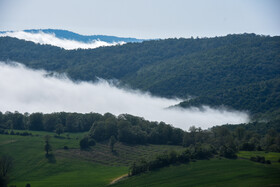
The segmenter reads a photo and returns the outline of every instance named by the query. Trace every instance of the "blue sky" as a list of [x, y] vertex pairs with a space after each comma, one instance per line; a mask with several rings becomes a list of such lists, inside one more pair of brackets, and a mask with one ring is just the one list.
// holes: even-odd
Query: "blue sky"
[[81, 0], [77, 1], [63, 0], [0, 0], [0, 30], [4, 31], [9, 30], [15, 30], [47, 28], [64, 29], [87, 35], [98, 34], [121, 36], [126, 37], [151, 38], [196, 37], [209, 37], [218, 36], [236, 33], [254, 33], [268, 35], [280, 35], [280, 1], [274, 0], [199, 0], [192, 1], [186, 0], [141, 0], [137, 1], [133, 0]]

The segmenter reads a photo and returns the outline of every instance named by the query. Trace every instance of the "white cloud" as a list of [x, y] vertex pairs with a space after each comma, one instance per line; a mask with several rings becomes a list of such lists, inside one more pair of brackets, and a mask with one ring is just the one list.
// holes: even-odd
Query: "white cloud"
[[93, 42], [85, 43], [73, 40], [61, 39], [56, 37], [55, 34], [49, 34], [42, 32], [36, 33], [32, 33], [21, 31], [13, 31], [15, 32], [10, 32], [0, 33], [0, 37], [3, 37], [7, 36], [16, 38], [28, 41], [31, 41], [38, 44], [46, 44], [55, 46], [63, 48], [67, 50], [79, 49], [90, 49], [97, 48], [103, 46], [108, 46], [121, 45], [126, 43], [124, 42], [118, 42], [108, 43], [104, 41], [96, 40], [91, 41]]
[[86, 82], [74, 83], [66, 77], [60, 79], [56, 77], [45, 76], [48, 72], [41, 70], [32, 70], [27, 68], [22, 65], [10, 65], [0, 62], [0, 111], [5, 112], [5, 111], [34, 112], [42, 112], [46, 113], [63, 111], [70, 112], [80, 112], [84, 113], [91, 112], [104, 113], [109, 112], [118, 115], [124, 113], [140, 116], [152, 121], [162, 121], [187, 130], [191, 125], [195, 125], [204, 128], [227, 123], [234, 124], [248, 122], [249, 117], [246, 113], [223, 110], [218, 110], [205, 106], [203, 112], [197, 108], [185, 109], [165, 109], [170, 106], [176, 104], [181, 100], [175, 99], [170, 99], [155, 97], [147, 93], [143, 93], [139, 91], [123, 89], [118, 88], [105, 81], [100, 81], [97, 83]]

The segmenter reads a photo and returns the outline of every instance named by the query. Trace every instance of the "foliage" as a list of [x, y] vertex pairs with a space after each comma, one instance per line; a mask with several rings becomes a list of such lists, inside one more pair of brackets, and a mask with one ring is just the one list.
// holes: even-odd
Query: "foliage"
[[141, 187], [143, 186], [156, 187], [160, 186], [165, 187], [183, 187], [188, 186], [203, 187], [208, 186], [225, 187], [223, 186], [232, 187], [245, 187], [252, 186], [256, 187], [271, 186], [279, 184], [279, 167], [275, 167], [271, 165], [256, 164], [248, 160], [234, 159], [213, 159], [207, 160], [200, 160], [196, 162], [190, 162], [187, 164], [173, 165], [139, 175], [132, 176], [113, 185], [113, 187]]
[[11, 157], [7, 155], [2, 155], [0, 158], [0, 186], [6, 187], [9, 181], [8, 173], [9, 173], [13, 166], [13, 161], [12, 157]]
[[109, 140], [109, 144], [111, 152], [114, 152], [114, 146], [117, 141], [115, 137], [116, 136], [111, 136]]
[[265, 164], [271, 164], [271, 161], [270, 160], [266, 160], [265, 157], [257, 156], [255, 157], [251, 157], [250, 160], [255, 162], [259, 162]]
[[46, 135], [45, 137], [44, 135], [45, 143], [44, 149], [46, 153], [46, 157], [50, 156], [49, 155], [49, 152], [52, 151], [52, 146], [50, 144], [50, 138], [52, 138], [48, 135]]
[[60, 136], [60, 133], [61, 135], [64, 131], [64, 128], [62, 124], [57, 124], [55, 128], [57, 128], [55, 130], [58, 135]]
[[[9, 60], [16, 61], [23, 63], [27, 66], [33, 68], [66, 73], [73, 79], [77, 80], [96, 81], [98, 76], [107, 79], [117, 79], [121, 81], [121, 84], [128, 84], [133, 88], [137, 88], [159, 96], [187, 98], [192, 95], [192, 99], [180, 104], [183, 107], [207, 105], [218, 107], [222, 105], [235, 109], [249, 111], [255, 116], [253, 117], [260, 119], [265, 117], [269, 120], [279, 118], [279, 106], [280, 100], [279, 95], [280, 66], [279, 62], [280, 58], [280, 36], [271, 37], [245, 33], [241, 34], [228, 35], [224, 37], [188, 39], [173, 39], [145, 41], [141, 43], [130, 43], [125, 45], [110, 47], [103, 47], [92, 50], [64, 50], [60, 48], [47, 45], [41, 45], [13, 38], [5, 37], [0, 37], [0, 60], [5, 61]], [[20, 121], [22, 116], [19, 116], [17, 125], [21, 125]], [[76, 126], [78, 128], [78, 119]]]
[[[130, 144], [144, 144], [182, 145], [185, 147], [194, 147], [198, 145], [208, 144], [212, 145], [206, 149], [216, 150], [222, 156], [233, 158], [235, 154], [238, 150], [259, 151], [263, 150], [267, 151], [280, 152], [280, 135], [279, 120], [264, 122], [252, 122], [248, 124], [230, 125], [216, 126], [206, 130], [192, 126], [186, 131], [181, 130], [163, 122], [151, 122], [139, 117], [126, 114], [115, 116], [109, 113], [103, 115], [94, 113], [89, 113], [85, 114], [60, 112], [59, 113], [43, 114], [39, 114], [43, 120], [43, 129], [53, 132], [61, 129], [67, 132], [81, 132], [88, 131], [87, 136], [88, 140], [84, 139], [85, 147], [94, 146], [96, 142], [109, 142], [109, 146], [113, 148], [109, 138], [113, 137], [120, 142]], [[28, 136], [32, 136], [32, 134], [27, 132], [19, 132], [15, 130], [6, 131], [12, 126], [23, 129], [12, 122], [21, 114], [17, 112], [7, 112], [3, 114], [1, 113], [0, 125], [3, 129], [0, 128], [0, 133], [5, 134]], [[34, 118], [33, 114], [24, 115], [23, 127], [27, 130], [31, 127], [28, 122], [30, 118]], [[79, 123], [68, 122], [68, 119], [78, 119]], [[66, 137], [55, 136], [58, 138], [64, 138]], [[36, 129], [36, 125], [31, 126]]]
[[96, 144], [95, 140], [90, 137], [86, 136], [85, 137], [81, 139], [79, 145], [80, 143], [80, 149], [83, 149], [81, 150], [86, 149], [87, 149], [91, 146], [94, 146]]
[[280, 158], [280, 153], [273, 152], [257, 151], [240, 151], [237, 153], [238, 157], [246, 159], [250, 160], [249, 159], [252, 157], [263, 157], [266, 159], [264, 160], [269, 160], [274, 163], [277, 163]]
[[131, 165], [129, 173], [130, 176], [136, 175], [142, 173], [149, 171], [155, 170], [160, 168], [168, 166], [172, 164], [187, 163], [191, 160], [198, 160], [209, 159], [214, 156], [215, 150], [210, 149], [206, 148], [207, 146], [196, 145], [193, 149], [187, 149], [181, 153], [177, 153], [177, 152], [173, 150], [168, 153], [167, 152], [163, 154], [159, 155], [154, 159], [149, 161], [144, 160], [146, 159], [142, 159], [138, 162], [135, 162]]
[[87, 149], [89, 146], [88, 137], [84, 137], [84, 138], [80, 140], [80, 149]]

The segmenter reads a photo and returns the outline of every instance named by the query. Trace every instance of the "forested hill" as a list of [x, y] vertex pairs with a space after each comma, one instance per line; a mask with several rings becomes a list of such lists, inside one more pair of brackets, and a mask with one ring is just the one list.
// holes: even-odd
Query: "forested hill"
[[253, 115], [264, 114], [275, 117], [279, 116], [280, 110], [280, 37], [261, 36], [253, 34], [243, 34], [239, 35], [230, 35], [223, 37], [195, 39], [173, 39], [146, 41], [139, 43], [130, 43], [120, 46], [98, 48], [93, 50], [65, 50], [55, 47], [44, 45], [37, 45], [33, 43], [7, 37], [0, 38], [0, 60], [4, 61], [9, 60], [17, 61], [23, 63], [29, 67], [36, 68], [42, 68], [49, 70], [68, 73], [71, 78], [82, 80], [94, 80], [98, 77], [109, 79], [117, 79], [130, 86], [162, 96], [187, 98], [189, 96], [195, 96], [194, 100], [180, 104], [184, 107], [193, 106], [199, 106], [205, 104], [213, 106], [225, 105], [232, 108], [240, 110], [249, 110]]

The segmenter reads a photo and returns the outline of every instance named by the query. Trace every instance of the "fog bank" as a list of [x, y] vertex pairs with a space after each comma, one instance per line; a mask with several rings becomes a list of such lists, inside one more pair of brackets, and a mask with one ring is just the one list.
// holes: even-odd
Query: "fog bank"
[[51, 34], [42, 32], [36, 33], [32, 33], [21, 31], [13, 31], [15, 32], [10, 32], [0, 33], [0, 37], [4, 37], [7, 36], [20, 39], [22, 40], [31, 41], [38, 44], [46, 44], [55, 46], [66, 49], [66, 50], [81, 49], [92, 49], [97, 48], [103, 46], [108, 46], [121, 45], [125, 43], [126, 42], [116, 42], [110, 43], [98, 40], [93, 40], [93, 41], [89, 43], [85, 43], [73, 40], [61, 39], [56, 37], [55, 34]]
[[220, 110], [215, 109], [205, 106], [203, 111], [197, 108], [183, 109], [165, 109], [168, 107], [179, 103], [180, 99], [170, 99], [155, 97], [149, 94], [138, 91], [118, 88], [106, 81], [102, 80], [97, 83], [85, 82], [81, 82], [77, 83], [72, 81], [65, 76], [56, 77], [46, 76], [49, 73], [43, 70], [35, 70], [29, 69], [19, 64], [6, 64], [0, 61], [0, 111], [5, 112], [5, 111], [33, 112], [42, 112], [47, 113], [64, 111], [67, 112], [80, 112], [82, 113], [95, 112], [103, 114], [109, 112], [115, 115], [126, 113], [142, 117], [151, 121], [163, 121], [186, 130], [192, 125], [199, 127], [206, 128], [216, 125], [227, 124], [225, 123], [234, 124], [249, 122], [249, 117], [246, 113], [234, 111]]

